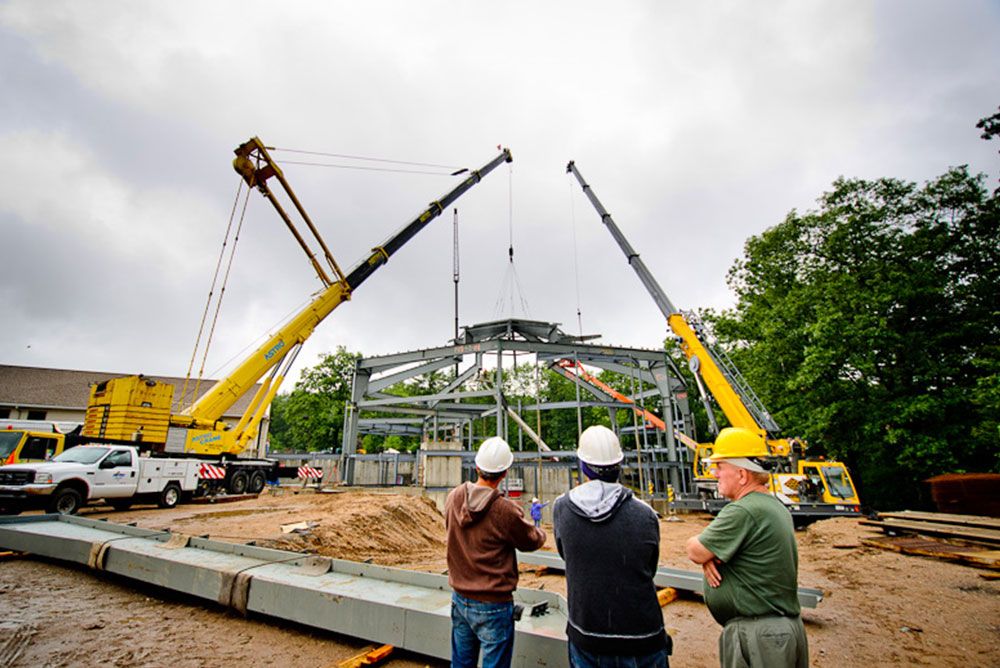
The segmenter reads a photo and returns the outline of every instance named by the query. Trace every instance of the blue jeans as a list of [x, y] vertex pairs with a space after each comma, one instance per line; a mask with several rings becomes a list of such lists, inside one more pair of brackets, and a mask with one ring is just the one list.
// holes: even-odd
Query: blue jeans
[[570, 667], [575, 668], [669, 668], [668, 649], [663, 649], [648, 655], [636, 656], [606, 655], [595, 654], [582, 649], [571, 641], [568, 641]]
[[514, 636], [513, 602], [491, 603], [477, 601], [453, 592], [451, 614], [452, 624], [451, 647], [451, 666], [459, 668], [475, 668], [480, 651], [482, 649], [482, 668], [505, 668], [511, 665]]

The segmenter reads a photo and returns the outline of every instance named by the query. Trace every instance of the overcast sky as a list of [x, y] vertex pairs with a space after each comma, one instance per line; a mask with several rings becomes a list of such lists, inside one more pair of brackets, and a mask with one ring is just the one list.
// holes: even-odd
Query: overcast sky
[[[724, 279], [747, 239], [780, 222], [791, 209], [808, 210], [837, 177], [897, 177], [922, 183], [961, 163], [997, 182], [1000, 145], [980, 140], [974, 123], [1000, 106], [1000, 2], [502, 2], [125, 2], [9, 0], [0, 3], [0, 241], [1, 364], [184, 375], [239, 181], [231, 167], [232, 149], [255, 134], [270, 146], [452, 166], [480, 167], [507, 145], [515, 157], [458, 200], [461, 253], [460, 321], [463, 325], [512, 316], [562, 323], [564, 330], [577, 333], [577, 294], [585, 333], [599, 333], [608, 344], [658, 347], [666, 334], [665, 322], [564, 166], [572, 158], [678, 308], [729, 307], [735, 301]], [[444, 345], [454, 329], [451, 212], [424, 230], [321, 325], [298, 359], [301, 370], [338, 345], [368, 355]], [[271, 207], [256, 192], [251, 198], [206, 371], [213, 375], [307, 300], [320, 285], [304, 256]], [[345, 270], [459, 181], [448, 176], [285, 164], [286, 175]], [[428, 168], [308, 156], [309, 161], [424, 171]], [[507, 248], [512, 229], [520, 294], [511, 295]], [[302, 155], [277, 151], [277, 160], [304, 160]]]

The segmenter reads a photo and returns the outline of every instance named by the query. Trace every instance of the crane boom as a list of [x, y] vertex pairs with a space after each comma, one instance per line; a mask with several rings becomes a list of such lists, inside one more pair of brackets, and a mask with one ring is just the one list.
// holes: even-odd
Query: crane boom
[[[474, 171], [464, 180], [440, 199], [433, 202], [419, 215], [373, 249], [368, 257], [359, 262], [344, 278], [330, 285], [247, 358], [238, 368], [207, 391], [182, 414], [207, 427], [220, 418], [224, 412], [255, 384], [295, 346], [304, 342], [312, 333], [317, 325], [342, 302], [350, 299], [351, 294], [396, 252], [448, 206], [503, 162], [509, 162], [513, 159], [508, 149], [504, 149], [499, 155], [478, 170]], [[266, 180], [260, 177], [255, 184], [259, 188], [266, 188]], [[273, 197], [269, 191], [264, 194], [273, 202]]]
[[736, 368], [720, 350], [714, 350], [710, 343], [706, 343], [696, 320], [691, 315], [683, 313], [675, 307], [589, 186], [573, 162], [569, 161], [566, 171], [573, 174], [643, 284], [666, 319], [670, 328], [681, 340], [681, 347], [692, 371], [702, 378], [731, 424], [735, 426], [748, 428], [758, 432], [768, 440], [769, 447], [776, 454], [787, 454], [789, 447], [787, 440], [776, 438], [780, 429], [763, 405], [739, 374]]
[[[173, 388], [136, 376], [106, 381], [92, 387], [84, 433], [88, 437], [128, 441], [142, 441], [160, 449], [171, 442], [170, 427], [178, 428], [183, 437], [182, 451], [210, 455], [239, 455], [256, 434], [257, 428], [301, 346], [321, 322], [395, 253], [447, 207], [502, 163], [512, 161], [511, 152], [506, 149], [426, 208], [420, 214], [381, 243], [345, 275], [337, 264], [302, 206], [260, 139], [254, 137], [237, 148], [233, 167], [249, 185], [258, 189], [272, 204], [304, 250], [324, 286], [323, 290], [225, 377], [210, 388], [187, 408], [176, 414], [170, 412]], [[320, 245], [333, 277], [327, 273], [269, 187], [268, 180], [273, 177], [278, 181]], [[221, 420], [226, 411], [268, 374], [234, 429]]]

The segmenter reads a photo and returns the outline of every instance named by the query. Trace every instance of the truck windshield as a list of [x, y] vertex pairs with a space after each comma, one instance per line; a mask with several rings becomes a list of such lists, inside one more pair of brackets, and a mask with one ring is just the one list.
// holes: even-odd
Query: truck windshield
[[24, 432], [18, 431], [5, 430], [0, 432], [0, 458], [7, 459], [14, 450], [20, 441]]
[[850, 498], [854, 496], [853, 490], [845, 475], [845, 471], [839, 467], [823, 466], [822, 471], [827, 483], [829, 493], [833, 496], [841, 498]]
[[65, 451], [53, 458], [52, 461], [70, 463], [91, 464], [96, 462], [109, 452], [109, 448], [104, 447], [86, 446], [77, 446]]

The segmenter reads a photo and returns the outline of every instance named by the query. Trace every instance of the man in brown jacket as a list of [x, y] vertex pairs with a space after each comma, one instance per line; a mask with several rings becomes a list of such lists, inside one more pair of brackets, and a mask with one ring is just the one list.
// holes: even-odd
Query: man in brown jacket
[[513, 600], [512, 593], [519, 582], [515, 550], [532, 551], [541, 547], [547, 538], [544, 531], [527, 522], [520, 507], [502, 495], [497, 488], [513, 462], [513, 456], [507, 443], [497, 436], [484, 441], [476, 455], [477, 481], [463, 483], [449, 493], [445, 506], [449, 583], [453, 589], [451, 650], [453, 666], [475, 668], [481, 648], [483, 668], [507, 667], [511, 664], [514, 635]]

